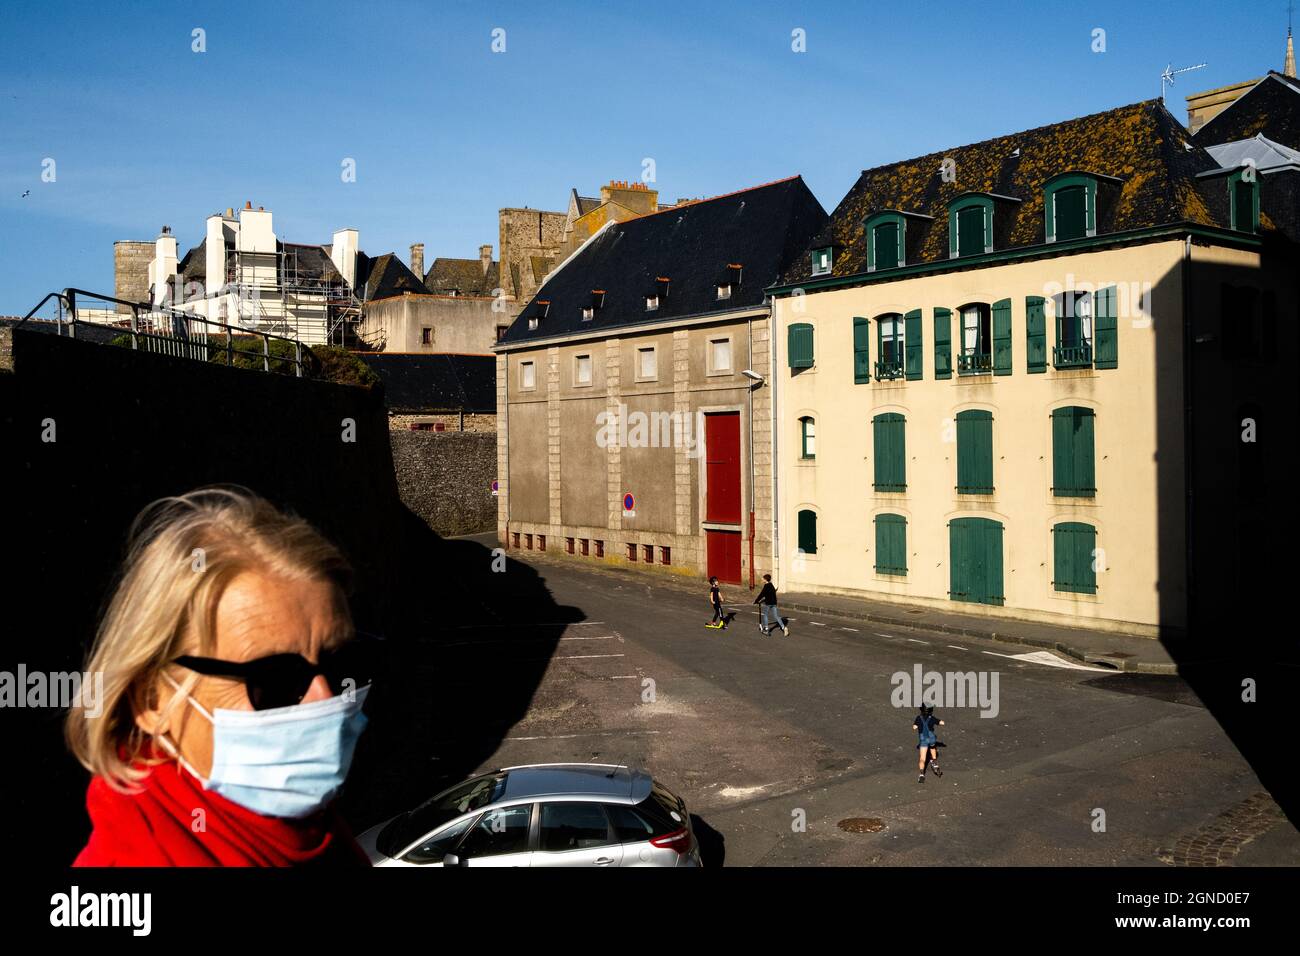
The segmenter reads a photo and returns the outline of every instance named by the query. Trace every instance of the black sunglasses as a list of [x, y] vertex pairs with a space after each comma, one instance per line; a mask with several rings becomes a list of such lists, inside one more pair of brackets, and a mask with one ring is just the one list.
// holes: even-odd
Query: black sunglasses
[[373, 682], [382, 639], [377, 636], [359, 633], [357, 637], [335, 648], [322, 650], [316, 665], [297, 653], [274, 654], [244, 662], [236, 662], [186, 655], [178, 657], [172, 662], [201, 674], [243, 680], [253, 709], [264, 710], [300, 704], [318, 673], [324, 676], [336, 697], [346, 690], [356, 690]]

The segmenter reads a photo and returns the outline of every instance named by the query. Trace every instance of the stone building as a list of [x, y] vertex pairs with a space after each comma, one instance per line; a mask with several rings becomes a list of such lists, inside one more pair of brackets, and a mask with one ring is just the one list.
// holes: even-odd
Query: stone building
[[378, 375], [382, 382], [390, 427], [395, 430], [419, 430], [439, 432], [475, 432], [496, 437], [495, 357], [488, 355], [369, 353], [361, 352], [357, 356]]
[[[1200, 133], [1202, 127], [1230, 107], [1245, 95], [1253, 92], [1271, 79], [1286, 84], [1288, 80], [1293, 87], [1296, 80], [1296, 69], [1293, 38], [1288, 28], [1283, 68], [1280, 73], [1272, 70], [1263, 77], [1192, 94], [1186, 97], [1187, 111], [1187, 128], [1194, 136]], [[1261, 100], [1278, 91], [1266, 86]]]
[[1295, 460], [1294, 380], [1277, 361], [1296, 352], [1299, 167], [1286, 152], [1252, 140], [1208, 149], [1197, 141], [1249, 104], [1251, 92], [1192, 137], [1157, 99], [866, 170], [773, 292], [777, 561], [785, 588], [944, 608], [1151, 635], [1182, 632], [1196, 615], [1230, 615], [1236, 593], [1278, 593], [1280, 574], [1264, 555], [1278, 497]]
[[822, 226], [826, 214], [799, 176], [786, 180], [621, 221], [612, 217], [539, 288], [496, 347], [499, 478], [498, 538], [508, 546], [554, 551], [611, 563], [635, 563], [688, 574], [713, 574], [728, 582], [750, 581], [771, 564], [772, 486], [770, 445], [771, 351], [768, 305], [764, 289]]

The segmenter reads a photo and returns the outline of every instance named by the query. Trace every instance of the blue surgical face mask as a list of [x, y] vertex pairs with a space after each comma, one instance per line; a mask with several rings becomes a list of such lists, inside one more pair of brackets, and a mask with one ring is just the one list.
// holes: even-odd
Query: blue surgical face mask
[[[188, 694], [188, 701], [213, 723], [212, 769], [206, 780], [177, 754], [181, 764], [202, 781], [205, 788], [263, 816], [305, 818], [329, 803], [338, 793], [348, 773], [357, 742], [368, 720], [362, 711], [369, 684], [351, 693], [315, 702], [265, 710], [238, 710], [218, 709], [210, 713]], [[180, 691], [180, 686], [166, 677]]]

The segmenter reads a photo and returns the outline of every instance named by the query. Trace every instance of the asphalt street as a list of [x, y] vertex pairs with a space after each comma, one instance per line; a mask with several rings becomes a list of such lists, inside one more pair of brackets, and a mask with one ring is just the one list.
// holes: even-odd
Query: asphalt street
[[[696, 818], [710, 865], [978, 865], [1158, 866], [1184, 862], [1187, 848], [1206, 845], [1221, 866], [1300, 864], [1300, 835], [1279, 811], [1210, 714], [1178, 677], [1114, 673], [1015, 645], [907, 628], [887, 628], [820, 615], [789, 614], [791, 635], [761, 636], [748, 589], [724, 586], [724, 597], [739, 613], [726, 631], [711, 630], [705, 584], [603, 569], [560, 558], [525, 555], [559, 605], [579, 609], [581, 620], [565, 627], [523, 718], [512, 725], [480, 768], [558, 761], [626, 762], [644, 767], [683, 796]], [[917, 784], [914, 706], [897, 706], [896, 674], [913, 675], [918, 664], [923, 672], [982, 674], [988, 689], [997, 673], [996, 708], [939, 706], [942, 777]], [[462, 626], [464, 637], [439, 650], [443, 666], [503, 668], [529, 660], [527, 634], [487, 623]], [[1214, 826], [1214, 842], [1199, 836]]]

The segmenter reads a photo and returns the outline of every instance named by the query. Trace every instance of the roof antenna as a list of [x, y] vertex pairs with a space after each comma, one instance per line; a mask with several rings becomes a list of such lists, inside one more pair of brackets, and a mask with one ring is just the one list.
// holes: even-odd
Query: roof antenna
[[1192, 71], [1206, 67], [1208, 63], [1201, 63], [1196, 65], [1176, 70], [1172, 70], [1172, 64], [1168, 65], [1161, 75], [1161, 99], [1163, 104], [1165, 97], [1165, 91], [1166, 85], [1172, 86], [1175, 82], [1174, 77], [1178, 74]]

